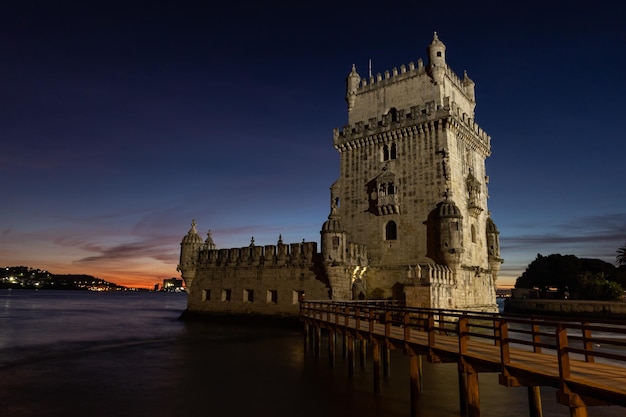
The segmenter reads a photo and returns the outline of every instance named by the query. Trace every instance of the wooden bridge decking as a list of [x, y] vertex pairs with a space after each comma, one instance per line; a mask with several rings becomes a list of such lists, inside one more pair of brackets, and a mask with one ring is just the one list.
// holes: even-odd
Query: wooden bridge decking
[[[557, 388], [557, 401], [569, 407], [571, 417], [587, 417], [587, 406], [614, 405], [626, 407], [626, 326], [623, 322], [603, 320], [565, 319], [484, 313], [454, 310], [423, 309], [404, 307], [387, 302], [349, 302], [301, 301], [300, 318], [307, 325], [333, 334], [340, 333], [354, 340], [370, 341], [375, 346], [402, 349], [411, 356], [425, 357], [432, 363], [454, 362], [459, 364], [460, 387], [465, 387], [467, 392], [459, 392], [465, 398], [467, 410], [460, 410], [471, 416], [480, 416], [477, 375], [481, 372], [499, 373], [500, 384], [511, 387], [529, 386], [529, 396], [538, 395], [539, 391], [532, 388], [547, 386]], [[531, 416], [541, 416], [540, 399], [529, 398], [529, 404], [534, 401], [538, 406], [530, 410]]]

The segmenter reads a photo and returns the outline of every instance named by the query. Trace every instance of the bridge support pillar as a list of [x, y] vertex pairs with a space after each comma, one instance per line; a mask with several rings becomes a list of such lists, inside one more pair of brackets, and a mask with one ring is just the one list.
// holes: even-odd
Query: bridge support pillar
[[366, 339], [362, 339], [358, 342], [360, 342], [360, 355], [359, 359], [360, 367], [362, 368], [364, 367], [366, 363], [367, 347], [367, 341]]
[[348, 340], [348, 375], [350, 379], [352, 379], [354, 375], [355, 359], [355, 346], [354, 337], [352, 334], [348, 334], [347, 338]]
[[315, 347], [315, 357], [318, 358], [320, 357], [321, 347], [321, 327], [317, 326], [315, 328], [315, 335], [314, 339]]
[[459, 387], [460, 409], [460, 414], [470, 417], [480, 417], [480, 405], [479, 384], [478, 373], [474, 371], [469, 372], [459, 371]]
[[308, 353], [309, 349], [311, 341], [310, 342], [311, 327], [309, 323], [305, 321], [304, 326], [304, 351]]
[[328, 343], [329, 366], [331, 369], [335, 367], [335, 358], [336, 336], [336, 332], [333, 330], [329, 330]]
[[385, 377], [389, 377], [390, 375], [390, 350], [385, 343], [384, 345], [383, 343], [382, 348], [383, 372]]
[[408, 349], [409, 358], [410, 388], [411, 416], [416, 417], [419, 415], [418, 406], [418, 401], [422, 387], [421, 381], [422, 377], [422, 366], [421, 356], [417, 355], [412, 349]]
[[528, 392], [529, 412], [530, 417], [543, 417], [542, 410], [542, 402], [540, 388], [539, 386], [528, 386], [527, 388]]
[[569, 389], [565, 386], [563, 390], [557, 391], [557, 401], [562, 404], [568, 406], [570, 410], [570, 417], [588, 417], [587, 406], [580, 396], [569, 391]]
[[380, 345], [375, 338], [372, 342], [372, 349], [373, 371], [373, 381], [374, 385], [373, 388], [376, 395], [380, 394], [381, 388], [381, 349]]

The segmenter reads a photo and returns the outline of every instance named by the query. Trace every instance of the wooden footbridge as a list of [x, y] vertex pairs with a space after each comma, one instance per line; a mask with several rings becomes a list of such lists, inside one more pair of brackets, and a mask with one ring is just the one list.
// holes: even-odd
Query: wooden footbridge
[[417, 403], [421, 387], [421, 363], [423, 356], [431, 363], [458, 362], [460, 403], [460, 413], [472, 417], [480, 416], [480, 404], [478, 374], [482, 372], [499, 373], [499, 383], [508, 387], [528, 387], [530, 417], [542, 417], [540, 386], [557, 388], [557, 401], [569, 408], [571, 417], [587, 417], [587, 407], [613, 405], [626, 407], [626, 325], [623, 321], [564, 319], [473, 312], [469, 311], [428, 309], [404, 307], [390, 302], [361, 301], [349, 302], [315, 301], [300, 301], [300, 317], [305, 327], [306, 346], [313, 346], [319, 355], [322, 329], [328, 333], [330, 362], [334, 364], [336, 336], [342, 335], [348, 360], [349, 376], [353, 377], [355, 357], [355, 342], [360, 342], [360, 355], [366, 355], [368, 341], [370, 345], [374, 370], [374, 393], [380, 393], [381, 370], [388, 369], [388, 349], [401, 349], [409, 356], [411, 405], [411, 416], [417, 415]]

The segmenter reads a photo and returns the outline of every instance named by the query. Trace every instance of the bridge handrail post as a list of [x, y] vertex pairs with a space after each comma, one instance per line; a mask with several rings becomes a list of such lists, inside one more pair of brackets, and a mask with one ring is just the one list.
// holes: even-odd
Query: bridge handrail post
[[536, 318], [531, 318], [531, 330], [533, 346], [533, 351], [536, 353], [541, 353], [541, 345], [540, 347], [541, 339], [540, 327], [539, 325]]
[[501, 332], [500, 328], [501, 322], [498, 317], [494, 315], [493, 319], [494, 343], [495, 347], [500, 345], [500, 336]]
[[567, 329], [563, 323], [558, 323], [556, 330], [556, 340], [558, 361], [559, 369], [559, 373], [562, 384], [565, 380], [570, 378], [571, 374], [569, 358], [568, 346]]
[[433, 348], [435, 344], [435, 322], [434, 313], [429, 311], [428, 316], [428, 344], [429, 348]]
[[591, 330], [588, 327], [590, 322], [584, 321], [582, 323], [582, 329], [583, 347], [585, 351], [585, 362], [595, 362], [594, 356], [591, 352], [593, 351], [593, 346]]
[[344, 325], [347, 329], [348, 328], [349, 322], [350, 309], [349, 305], [346, 305], [344, 309]]
[[329, 322], [330, 322], [331, 313], [332, 309], [332, 305], [331, 304], [327, 304], [326, 313], [326, 321]]
[[360, 306], [357, 305], [355, 308], [355, 318], [356, 322], [355, 325], [355, 329], [358, 330], [360, 329], [360, 318], [361, 310]]
[[499, 324], [500, 332], [500, 345], [501, 361], [504, 366], [510, 363], [510, 350], [508, 334], [508, 322], [504, 319], [500, 319], [500, 326]]
[[469, 338], [468, 325], [468, 316], [464, 313], [458, 320], [457, 325], [458, 338], [459, 346], [459, 360], [462, 360], [463, 356], [467, 353], [467, 343]]
[[392, 320], [392, 311], [390, 310], [386, 310], [384, 314], [385, 318], [385, 335], [386, 337], [390, 337], [391, 324]]
[[410, 314], [408, 311], [404, 313], [403, 318], [404, 335], [404, 339], [405, 343], [409, 341], [410, 341], [410, 331], [411, 323]]
[[368, 316], [369, 322], [369, 329], [370, 337], [373, 337], [374, 331], [375, 318], [376, 312], [376, 308], [373, 308], [369, 309], [369, 318]]

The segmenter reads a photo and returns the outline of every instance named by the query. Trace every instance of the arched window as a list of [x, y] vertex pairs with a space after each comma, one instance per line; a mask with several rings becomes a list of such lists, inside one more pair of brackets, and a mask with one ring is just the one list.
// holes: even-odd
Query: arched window
[[397, 240], [397, 227], [395, 222], [394, 221], [390, 221], [386, 224], [385, 229], [385, 240]]
[[388, 113], [391, 117], [391, 121], [393, 122], [397, 122], [398, 120], [398, 113], [396, 108], [391, 108], [389, 112]]
[[397, 158], [397, 147], [395, 143], [391, 143], [390, 145], [384, 145], [382, 149], [382, 155], [383, 161], [392, 160], [398, 159]]

